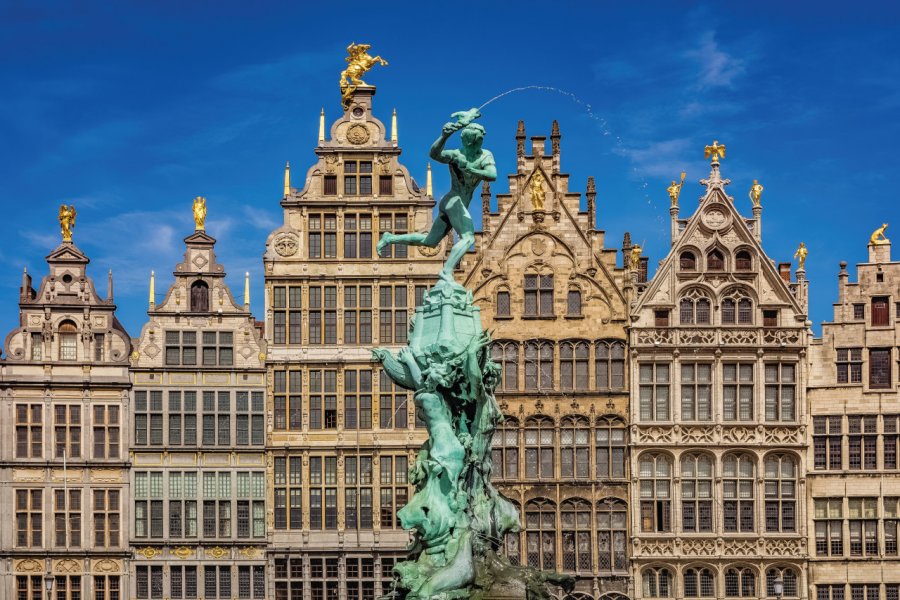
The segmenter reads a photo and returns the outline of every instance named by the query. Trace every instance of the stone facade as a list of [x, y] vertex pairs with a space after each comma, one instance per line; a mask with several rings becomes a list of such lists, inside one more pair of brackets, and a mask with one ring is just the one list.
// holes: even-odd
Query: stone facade
[[677, 204], [671, 209], [673, 246], [633, 308], [630, 332], [631, 372], [632, 569], [635, 598], [682, 597], [774, 597], [774, 584], [780, 575], [784, 581], [786, 598], [806, 598], [806, 403], [808, 329], [804, 272], [790, 282], [790, 264], [777, 271], [761, 246], [761, 208], [756, 207], [752, 218], [743, 217], [724, 188], [730, 181], [722, 178], [715, 157], [697, 211], [687, 220], [679, 220]]
[[490, 188], [485, 184], [482, 196], [482, 231], [476, 236], [476, 248], [463, 259], [459, 281], [473, 292], [487, 330], [493, 332], [493, 359], [502, 367], [502, 379], [495, 394], [507, 418], [494, 438], [494, 479], [499, 489], [519, 507], [523, 532], [509, 535], [505, 544], [510, 559], [533, 567], [576, 575], [578, 598], [598, 598], [604, 593], [629, 593], [627, 551], [628, 474], [627, 457], [628, 380], [625, 331], [628, 304], [623, 293], [624, 271], [616, 266], [617, 249], [604, 247], [605, 233], [594, 226], [595, 183], [589, 178], [584, 209], [581, 193], [569, 190], [569, 176], [561, 171], [560, 130], [554, 120], [548, 153], [545, 136], [534, 136], [526, 154], [524, 123], [520, 122], [517, 133], [517, 171], [508, 176], [509, 193], [497, 194], [496, 210], [492, 210]]
[[810, 346], [809, 415], [807, 422], [812, 444], [808, 447], [810, 579], [810, 594], [821, 600], [839, 598], [895, 600], [900, 592], [900, 557], [898, 553], [898, 522], [900, 518], [900, 465], [898, 461], [900, 406], [897, 384], [897, 366], [900, 331], [900, 262], [891, 260], [890, 244], [870, 245], [868, 262], [857, 265], [857, 281], [851, 284], [845, 263], [841, 263], [833, 321], [823, 324], [822, 337]]
[[143, 327], [131, 358], [134, 389], [130, 415], [132, 470], [130, 477], [133, 503], [129, 520], [129, 538], [134, 554], [129, 598], [266, 598], [266, 532], [265, 397], [265, 346], [250, 310], [248, 292], [239, 304], [225, 283], [225, 270], [215, 257], [215, 240], [201, 229], [186, 238], [185, 260], [175, 267], [174, 281], [158, 304], [152, 285], [147, 323]]
[[111, 273], [106, 298], [101, 298], [86, 271], [89, 260], [73, 242], [64, 242], [47, 257], [49, 271], [35, 292], [30, 275], [24, 274], [19, 298], [20, 324], [5, 339], [5, 359], [0, 365], [0, 405], [2, 428], [0, 448], [0, 495], [4, 525], [0, 530], [0, 599], [44, 598], [45, 575], [52, 578], [54, 597], [65, 599], [87, 597], [103, 600], [120, 599], [120, 590], [128, 589], [129, 553], [126, 526], [130, 511], [127, 450], [129, 440], [127, 424], [129, 389], [128, 359], [132, 341], [115, 317]]
[[270, 562], [276, 599], [300, 598], [370, 598], [388, 592], [394, 562], [404, 554], [409, 538], [395, 517], [410, 496], [406, 470], [425, 438], [424, 428], [417, 428], [411, 395], [394, 385], [372, 360], [371, 351], [376, 345], [396, 349], [405, 344], [410, 311], [435, 279], [442, 259], [440, 251], [393, 246], [380, 259], [374, 252], [380, 231], [423, 231], [430, 226], [434, 201], [400, 163], [395, 124], [390, 135], [371, 111], [375, 87], [358, 86], [341, 118], [334, 122], [326, 139], [323, 111], [315, 164], [308, 170], [301, 189], [291, 188], [288, 171], [285, 179], [284, 224], [269, 235], [264, 256], [266, 305], [268, 434]]

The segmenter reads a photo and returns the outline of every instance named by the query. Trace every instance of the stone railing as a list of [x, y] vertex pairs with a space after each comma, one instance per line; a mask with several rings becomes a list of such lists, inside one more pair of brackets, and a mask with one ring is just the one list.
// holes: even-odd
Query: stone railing
[[740, 328], [669, 327], [665, 328], [634, 329], [632, 340], [632, 346], [692, 346], [696, 345], [711, 346], [749, 346], [794, 347], [801, 346], [804, 340], [804, 330], [800, 328]]
[[682, 445], [701, 444], [754, 446], [759, 445], [775, 445], [780, 446], [805, 445], [805, 425], [799, 423], [793, 424], [727, 425], [711, 423], [707, 425], [661, 424], [631, 425], [631, 443], [637, 445]]
[[788, 538], [734, 538], [706, 536], [697, 538], [685, 537], [655, 539], [633, 538], [633, 558], [648, 558], [692, 556], [710, 557], [715, 556], [730, 556], [747, 558], [756, 557], [786, 557], [801, 558], [807, 554], [806, 539], [800, 536]]

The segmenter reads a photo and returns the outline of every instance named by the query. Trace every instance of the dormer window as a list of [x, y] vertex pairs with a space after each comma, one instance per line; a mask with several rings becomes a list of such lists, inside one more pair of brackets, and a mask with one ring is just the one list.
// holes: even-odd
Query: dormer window
[[209, 312], [209, 285], [202, 281], [196, 281], [191, 285], [190, 302], [190, 308], [191, 312]]
[[735, 262], [736, 270], [741, 271], [749, 271], [752, 267], [752, 259], [749, 251], [743, 250], [738, 252], [735, 257]]
[[680, 256], [680, 270], [685, 271], [696, 271], [696, 258], [693, 252], [687, 251], [683, 251]]
[[707, 269], [710, 271], [723, 271], [725, 267], [724, 257], [721, 251], [717, 250], [712, 250], [707, 256]]
[[59, 360], [64, 361], [73, 361], [77, 360], [77, 328], [74, 322], [66, 320], [62, 322], [59, 327]]

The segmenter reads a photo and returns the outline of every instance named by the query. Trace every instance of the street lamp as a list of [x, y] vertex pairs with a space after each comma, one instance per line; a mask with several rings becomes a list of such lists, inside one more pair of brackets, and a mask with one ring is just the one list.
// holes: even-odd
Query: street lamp
[[48, 600], [52, 600], [52, 590], [54, 583], [55, 578], [51, 573], [46, 573], [43, 578]]
[[784, 582], [780, 573], [773, 583], [774, 593], [777, 599], [781, 600], [784, 590]]

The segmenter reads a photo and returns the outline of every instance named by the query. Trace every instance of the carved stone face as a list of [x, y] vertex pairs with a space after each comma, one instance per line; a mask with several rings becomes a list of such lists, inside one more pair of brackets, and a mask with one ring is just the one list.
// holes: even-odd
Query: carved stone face
[[274, 242], [273, 247], [278, 254], [282, 256], [293, 256], [298, 251], [298, 243], [294, 236], [287, 234], [285, 234], [278, 237]]

